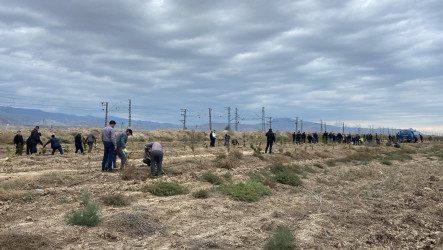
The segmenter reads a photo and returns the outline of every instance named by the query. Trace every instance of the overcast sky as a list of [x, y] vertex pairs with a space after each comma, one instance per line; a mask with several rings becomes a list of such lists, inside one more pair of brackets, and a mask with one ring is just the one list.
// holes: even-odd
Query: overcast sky
[[390, 0], [376, 1], [366, 0], [222, 1], [193, 0], [157, 1], [128, 0], [120, 1], [1, 0], [0, 9], [0, 105], [31, 108], [82, 115], [103, 116], [101, 101], [109, 101], [110, 115], [126, 117], [128, 98], [132, 99], [134, 119], [180, 123], [180, 109], [188, 108], [189, 122], [204, 123], [208, 122], [208, 108], [213, 108], [213, 121], [227, 121], [226, 107], [236, 108], [243, 123], [261, 122], [261, 107], [265, 107], [266, 116], [294, 118], [298, 116], [306, 121], [354, 124], [443, 130], [443, 0]]

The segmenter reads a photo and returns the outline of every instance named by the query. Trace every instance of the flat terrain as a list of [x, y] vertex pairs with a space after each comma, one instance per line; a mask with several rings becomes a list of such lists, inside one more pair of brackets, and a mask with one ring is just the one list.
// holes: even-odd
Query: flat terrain
[[[47, 152], [31, 156], [15, 156], [12, 141], [14, 131], [0, 131], [0, 165], [0, 249], [262, 249], [279, 226], [288, 226], [299, 249], [443, 249], [443, 144], [434, 140], [411, 144], [401, 144], [401, 148], [365, 144], [361, 146], [338, 144], [293, 145], [289, 133], [279, 134], [271, 155], [254, 153], [251, 144], [263, 153], [266, 139], [262, 133], [230, 133], [241, 142], [238, 146], [224, 147], [222, 141], [217, 141], [215, 148], [208, 148], [209, 139], [206, 133], [187, 131], [167, 131], [135, 132], [126, 145], [131, 153], [126, 170], [115, 173], [101, 173], [102, 144], [98, 143], [91, 154], [73, 154], [75, 129], [53, 131], [42, 129], [44, 143], [54, 131], [67, 151], [63, 156]], [[63, 217], [70, 210], [83, 208], [80, 197], [86, 188], [90, 191], [92, 201], [100, 204], [102, 222], [94, 227], [68, 225]], [[258, 201], [248, 202], [235, 199], [221, 192], [219, 186], [247, 181], [256, 178], [271, 189], [271, 194], [261, 196]], [[144, 142], [158, 141], [165, 147], [164, 168], [167, 175], [160, 178], [149, 178], [147, 167], [142, 163]], [[143, 187], [160, 182], [174, 182], [187, 189], [184, 195], [158, 196], [142, 191]], [[279, 183], [273, 170], [278, 166], [289, 166], [301, 180], [301, 185], [293, 186]], [[123, 206], [106, 205], [104, 198], [118, 194], [129, 203]], [[218, 186], [205, 181], [202, 177], [210, 172], [219, 177], [223, 184]], [[209, 198], [195, 199], [192, 193], [202, 189], [209, 190]], [[83, 130], [83, 136], [90, 131]]]

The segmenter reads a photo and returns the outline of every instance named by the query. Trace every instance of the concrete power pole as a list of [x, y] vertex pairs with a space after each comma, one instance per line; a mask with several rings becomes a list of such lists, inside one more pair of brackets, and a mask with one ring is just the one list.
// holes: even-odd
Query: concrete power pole
[[211, 113], [212, 109], [211, 108], [207, 108], [209, 109], [209, 130], [212, 131], [212, 121], [211, 118], [212, 120]]
[[344, 121], [342, 124], [342, 133], [344, 136]]
[[238, 131], [238, 123], [239, 125], [238, 118], [238, 110], [239, 109], [235, 108], [235, 131]]
[[303, 119], [301, 119], [301, 132], [303, 132]]
[[107, 126], [108, 112], [108, 102], [101, 102], [102, 106], [105, 106], [105, 122], [104, 126], [106, 127]]
[[231, 130], [231, 126], [230, 121], [231, 123], [230, 114], [230, 107], [225, 107], [226, 110], [227, 108], [228, 114], [228, 121], [227, 130]]
[[184, 130], [188, 129], [186, 127], [186, 117], [187, 109], [181, 109], [182, 113], [181, 115], [183, 116], [183, 120], [181, 120], [183, 123], [183, 130]]
[[272, 117], [269, 117], [269, 128], [272, 129]]
[[262, 107], [262, 132], [265, 132], [265, 109], [266, 108]]
[[296, 123], [295, 121], [296, 127], [296, 134], [298, 131], [298, 119], [300, 118], [296, 117]]
[[129, 115], [128, 124], [128, 128], [131, 128], [131, 99], [129, 99]]
[[320, 120], [321, 122], [320, 121], [321, 126], [321, 130], [319, 131], [323, 132], [323, 125], [322, 120]]

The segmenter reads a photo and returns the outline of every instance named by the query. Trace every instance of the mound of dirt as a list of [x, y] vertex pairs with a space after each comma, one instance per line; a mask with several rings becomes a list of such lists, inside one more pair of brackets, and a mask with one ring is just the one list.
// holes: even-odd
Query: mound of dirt
[[26, 233], [19, 233], [15, 232], [17, 233], [12, 233], [0, 234], [0, 243], [1, 249], [30, 249], [34, 250], [35, 249], [48, 249], [52, 248], [51, 243], [48, 239], [42, 236], [38, 235], [34, 235]]
[[162, 230], [162, 227], [156, 223], [150, 220], [150, 219], [147, 215], [137, 212], [132, 212], [128, 213], [120, 213], [113, 215], [108, 223], [107, 221], [107, 226], [115, 229], [120, 232], [126, 233], [132, 236], [142, 236], [151, 235], [156, 232]]

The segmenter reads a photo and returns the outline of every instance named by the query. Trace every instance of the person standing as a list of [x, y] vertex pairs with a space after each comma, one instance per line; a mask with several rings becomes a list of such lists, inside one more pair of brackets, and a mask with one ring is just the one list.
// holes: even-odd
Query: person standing
[[215, 147], [216, 133], [216, 132], [214, 129], [212, 132], [211, 130], [210, 137], [210, 147]]
[[29, 139], [30, 139], [30, 151], [31, 155], [35, 153], [37, 153], [37, 145], [39, 142], [42, 146], [43, 144], [40, 138], [41, 134], [39, 132], [39, 126], [37, 126], [32, 130], [31, 135]]
[[225, 139], [224, 146], [229, 146], [230, 144], [230, 135], [229, 134], [225, 134], [224, 141]]
[[52, 136], [51, 134], [51, 139], [47, 142], [45, 143], [43, 147], [45, 148], [47, 144], [51, 144], [52, 151], [52, 155], [54, 155], [55, 151], [58, 150], [62, 156], [63, 154], [63, 150], [61, 146], [60, 141], [56, 138], [54, 134]]
[[267, 141], [267, 145], [265, 151], [266, 154], [269, 147], [269, 154], [273, 153], [272, 152], [272, 146], [275, 141], [275, 135], [272, 131], [272, 129], [268, 129], [270, 130], [266, 133]]
[[114, 152], [116, 149], [116, 144], [117, 146], [114, 128], [116, 123], [114, 120], [111, 120], [108, 126], [102, 129], [102, 133], [101, 138], [103, 142], [104, 146], [104, 154], [102, 162], [102, 172], [106, 171], [107, 170], [111, 172], [112, 172], [112, 164], [114, 157]]
[[84, 152], [82, 140], [81, 132], [77, 132], [79, 133], [75, 136], [75, 149], [76, 147], [75, 153], [79, 153], [78, 152], [79, 149], [83, 155], [84, 153]]
[[21, 136], [21, 131], [19, 130], [15, 136], [13, 140], [14, 144], [16, 148], [16, 154], [21, 154], [23, 152], [23, 148], [24, 142], [22, 134]]
[[117, 144], [116, 154], [114, 156], [113, 165], [115, 169], [116, 167], [116, 161], [117, 155], [121, 160], [121, 168], [119, 169], [123, 170], [126, 160], [126, 152], [127, 154], [126, 145], [128, 137], [128, 136], [132, 135], [132, 130], [130, 129], [128, 129], [124, 132], [119, 133], [116, 138]]
[[163, 149], [160, 143], [156, 142], [150, 142], [152, 143], [147, 143], [145, 146], [145, 154], [143, 162], [147, 163], [150, 159], [151, 175], [154, 176], [160, 176], [163, 174], [162, 167], [163, 153]]
[[91, 153], [92, 152], [93, 144], [96, 143], [96, 138], [93, 132], [90, 132], [87, 136], [85, 141], [88, 145], [89, 148], [88, 153]]

